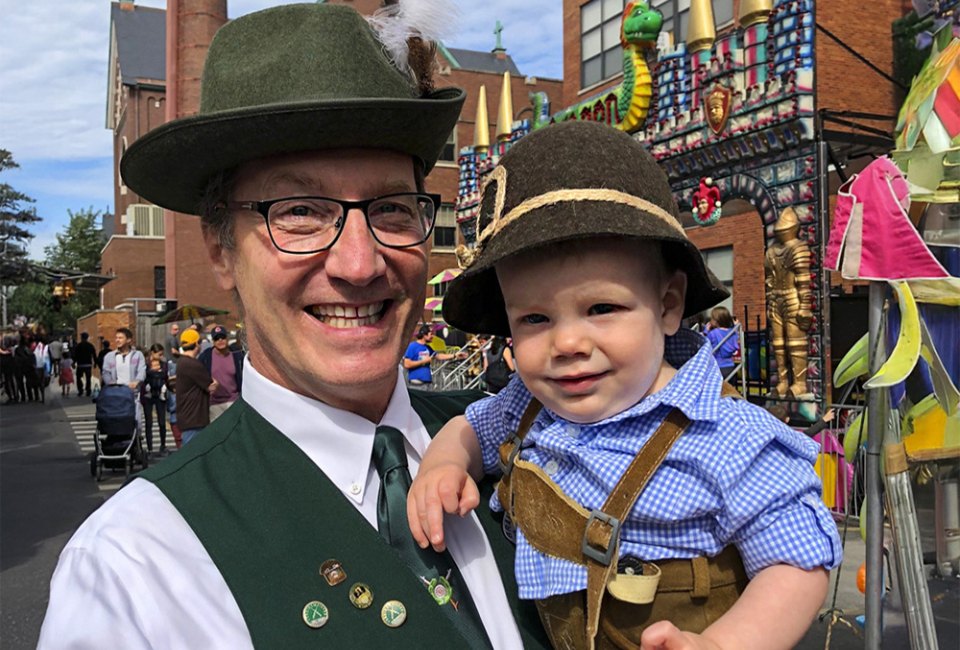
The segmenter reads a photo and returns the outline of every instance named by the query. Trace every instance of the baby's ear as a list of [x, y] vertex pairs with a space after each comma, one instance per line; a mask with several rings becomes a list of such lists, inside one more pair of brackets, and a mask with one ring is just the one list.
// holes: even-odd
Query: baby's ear
[[663, 285], [662, 302], [662, 313], [661, 317], [662, 325], [665, 335], [670, 336], [675, 334], [681, 326], [685, 305], [685, 299], [687, 287], [687, 277], [685, 272], [679, 270], [674, 272]]

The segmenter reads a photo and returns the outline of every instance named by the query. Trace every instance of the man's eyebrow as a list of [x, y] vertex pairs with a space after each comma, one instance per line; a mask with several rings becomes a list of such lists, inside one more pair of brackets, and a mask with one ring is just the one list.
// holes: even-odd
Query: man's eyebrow
[[279, 183], [294, 185], [306, 188], [310, 187], [316, 184], [317, 180], [307, 175], [291, 170], [281, 170], [267, 176], [262, 183], [263, 188], [275, 185]]
[[[262, 184], [263, 188], [272, 187], [278, 184], [290, 185], [299, 187], [306, 191], [316, 192], [312, 188], [319, 187], [323, 188], [324, 184], [322, 179], [317, 178], [291, 170], [282, 170], [268, 176]], [[370, 193], [370, 197], [399, 193], [411, 192], [416, 191], [414, 182], [397, 179], [380, 183], [374, 186], [376, 190]], [[319, 190], [323, 192], [327, 190]]]
[[384, 195], [398, 193], [411, 192], [416, 190], [412, 183], [401, 180], [393, 180], [378, 186], [380, 188], [376, 195]]

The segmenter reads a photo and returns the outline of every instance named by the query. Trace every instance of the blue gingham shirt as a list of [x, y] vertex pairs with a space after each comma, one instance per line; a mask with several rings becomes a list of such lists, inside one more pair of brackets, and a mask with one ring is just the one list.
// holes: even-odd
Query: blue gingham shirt
[[[770, 565], [787, 564], [807, 570], [821, 566], [831, 570], [841, 562], [842, 552], [836, 525], [821, 499], [821, 483], [813, 468], [818, 445], [747, 401], [720, 397], [721, 375], [705, 338], [688, 329], [666, 339], [665, 358], [678, 372], [664, 388], [625, 411], [590, 425], [572, 423], [543, 408], [526, 436], [521, 457], [543, 468], [564, 492], [588, 510], [600, 509], [632, 460], [672, 408], [678, 408], [692, 421], [647, 485], [622, 526], [620, 553], [648, 561], [716, 555], [731, 542], [737, 546], [750, 577]], [[498, 446], [514, 432], [532, 395], [516, 376], [501, 393], [470, 405], [465, 415], [479, 437], [485, 473], [498, 473]], [[535, 599], [586, 589], [586, 567], [541, 554], [532, 547], [518, 529], [515, 568], [520, 598]], [[495, 510], [503, 509], [495, 493], [490, 504]]]

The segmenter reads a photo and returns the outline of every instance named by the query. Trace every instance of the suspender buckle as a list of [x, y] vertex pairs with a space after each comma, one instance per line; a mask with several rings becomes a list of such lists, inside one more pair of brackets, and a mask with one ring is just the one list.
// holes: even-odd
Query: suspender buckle
[[[583, 555], [605, 566], [609, 566], [614, 552], [617, 547], [617, 541], [619, 537], [621, 525], [621, 520], [597, 509], [593, 509], [588, 518], [584, 532], [581, 549]], [[612, 528], [611, 533], [605, 549], [599, 547], [592, 544], [588, 537], [591, 525], [595, 520]]]
[[516, 459], [520, 452], [523, 438], [515, 433], [507, 444], [513, 445], [512, 446], [505, 464], [502, 460], [499, 464], [499, 468], [503, 476], [504, 477], [508, 477], [512, 471]]

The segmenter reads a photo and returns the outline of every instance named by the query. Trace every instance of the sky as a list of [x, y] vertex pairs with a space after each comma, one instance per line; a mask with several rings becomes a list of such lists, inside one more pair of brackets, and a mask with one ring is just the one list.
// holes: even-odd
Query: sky
[[[52, 243], [68, 220], [68, 212], [91, 208], [107, 213], [113, 213], [113, 169], [111, 132], [105, 127], [109, 41], [110, 0], [0, 0], [0, 123], [0, 148], [9, 150], [21, 168], [3, 172], [0, 181], [35, 199], [35, 206], [43, 221], [34, 226], [30, 252], [33, 259], [43, 259], [43, 247]], [[496, 42], [493, 32], [497, 19], [503, 24], [502, 42], [524, 75], [555, 78], [562, 77], [562, 0], [453, 0], [461, 18], [443, 42], [450, 47], [490, 51]], [[286, 3], [282, 0], [228, 0], [228, 17], [233, 18], [264, 8]], [[138, 0], [137, 5], [165, 8], [165, 0]]]

